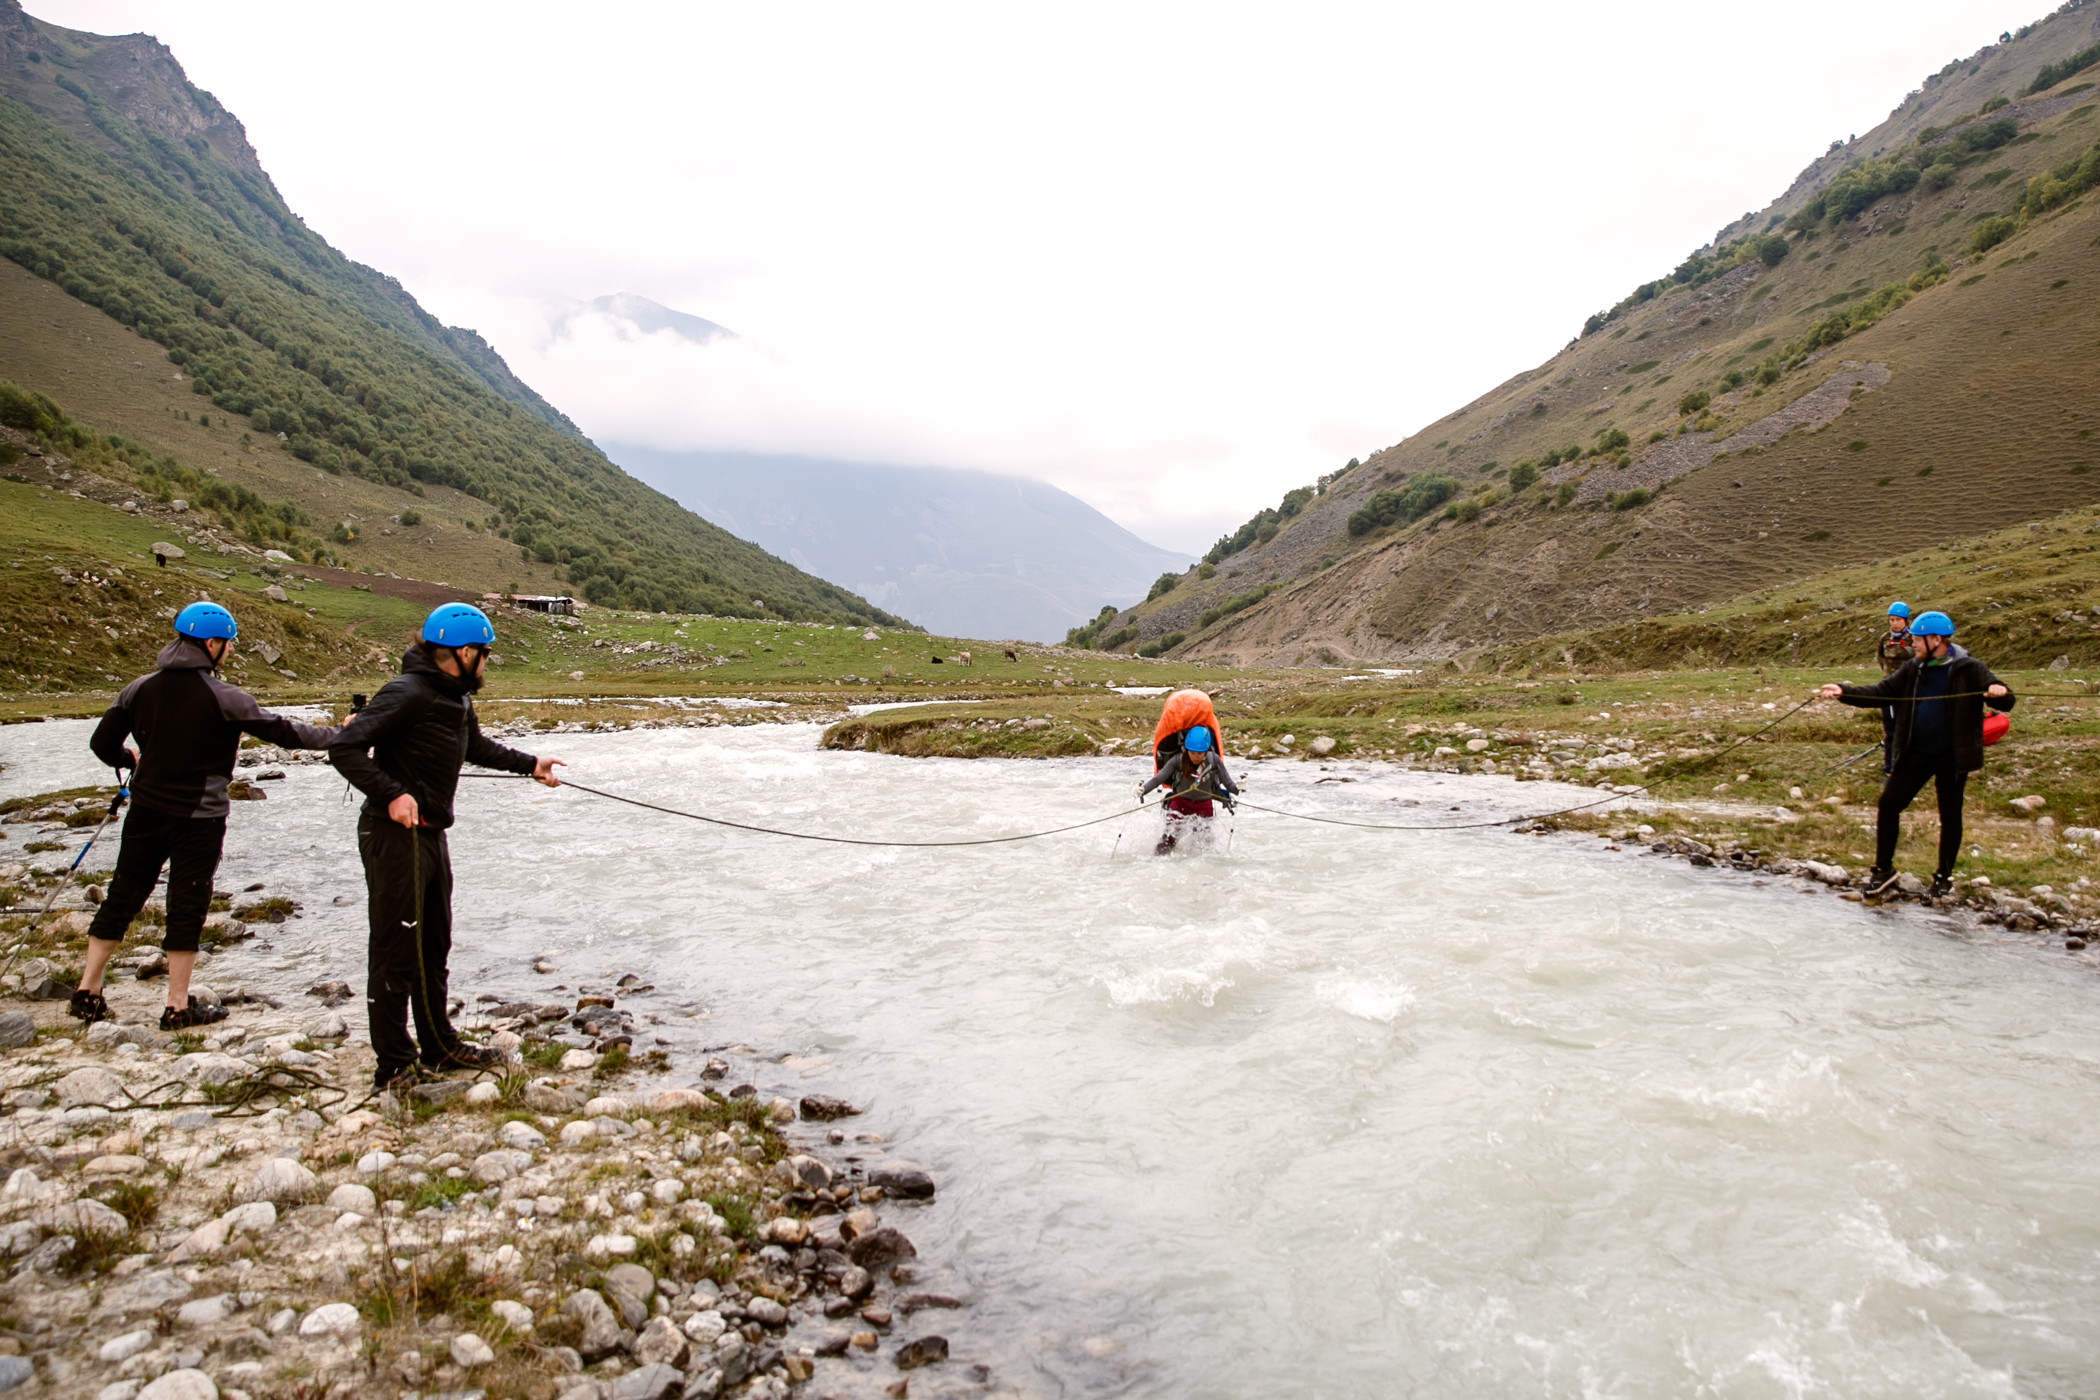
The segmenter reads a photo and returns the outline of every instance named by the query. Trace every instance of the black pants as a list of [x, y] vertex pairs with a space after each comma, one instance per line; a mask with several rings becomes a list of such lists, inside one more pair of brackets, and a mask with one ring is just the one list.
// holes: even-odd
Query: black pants
[[[426, 827], [411, 831], [379, 814], [364, 812], [358, 822], [358, 844], [367, 882], [369, 931], [367, 990], [368, 1027], [377, 1065], [375, 1080], [381, 1086], [419, 1058], [431, 1065], [459, 1044], [447, 1012], [452, 876], [445, 832]], [[406, 1025], [412, 1014], [416, 1036], [410, 1037]], [[417, 922], [420, 907], [421, 937], [419, 946]]]
[[1891, 869], [1900, 831], [1901, 815], [1929, 781], [1935, 784], [1940, 820], [1937, 874], [1951, 874], [1959, 854], [1963, 831], [1963, 805], [1967, 774], [1957, 771], [1952, 749], [1933, 754], [1911, 751], [1901, 756], [1886, 780], [1878, 802], [1876, 868]]
[[168, 872], [164, 948], [170, 952], [195, 952], [198, 948], [226, 831], [226, 819], [173, 816], [133, 806], [124, 820], [117, 863], [103, 902], [91, 922], [89, 937], [105, 941], [120, 941], [151, 895], [165, 865]]
[[1892, 772], [1893, 762], [1893, 742], [1895, 715], [1893, 707], [1883, 707], [1880, 712], [1883, 735], [1882, 741], [1883, 761], [1883, 769], [1885, 777]]

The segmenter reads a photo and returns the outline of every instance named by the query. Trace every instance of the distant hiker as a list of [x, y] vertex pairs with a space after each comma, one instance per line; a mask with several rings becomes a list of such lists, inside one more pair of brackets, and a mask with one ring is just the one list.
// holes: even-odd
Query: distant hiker
[[[166, 1005], [158, 1024], [163, 1031], [184, 1030], [226, 1018], [223, 1006], [196, 1006], [188, 991], [231, 810], [227, 791], [243, 733], [287, 748], [326, 749], [337, 733], [263, 710], [251, 696], [218, 678], [216, 670], [235, 643], [238, 623], [224, 607], [202, 600], [185, 606], [174, 619], [176, 638], [157, 653], [154, 672], [130, 682], [116, 697], [90, 739], [91, 750], [105, 765], [132, 769], [130, 811], [123, 824], [119, 854], [109, 888], [90, 926], [83, 976], [67, 1007], [71, 1015], [88, 1023], [115, 1019], [102, 994], [104, 969], [133, 920], [142, 911], [165, 866], [167, 873], [164, 936], [168, 978]], [[138, 738], [139, 754], [125, 744], [126, 735]]]
[[1224, 800], [1229, 808], [1239, 790], [1224, 766], [1219, 726], [1210, 697], [1200, 690], [1186, 689], [1169, 694], [1156, 727], [1153, 748], [1155, 774], [1137, 788], [1141, 798], [1157, 787], [1168, 787], [1166, 828], [1154, 852], [1163, 856], [1175, 849], [1181, 824], [1188, 818], [1212, 818], [1214, 797]]
[[[367, 1006], [377, 1088], [408, 1087], [435, 1070], [494, 1067], [504, 1061], [499, 1051], [462, 1043], [450, 1022], [447, 1007], [452, 878], [446, 832], [453, 824], [457, 783], [463, 762], [525, 775], [553, 788], [561, 785], [551, 770], [561, 762], [512, 750], [482, 736], [472, 702], [495, 638], [491, 622], [477, 607], [454, 602], [435, 609], [423, 625], [421, 640], [404, 655], [401, 674], [381, 688], [345, 726], [330, 747], [330, 761], [368, 798], [358, 821], [358, 845], [367, 880], [369, 931]], [[405, 1027], [412, 1011], [416, 1031], [412, 1040]]]
[[1879, 892], [1894, 880], [1893, 859], [1900, 831], [1901, 814], [1929, 780], [1935, 784], [1940, 820], [1937, 868], [1931, 888], [1933, 898], [1948, 893], [1963, 834], [1963, 803], [1967, 776], [1982, 769], [1986, 705], [2001, 713], [2012, 710], [2017, 700], [1987, 667], [1950, 642], [1955, 628], [1945, 612], [1924, 612], [1909, 627], [1912, 657], [1876, 686], [1826, 684], [1820, 695], [1857, 708], [1892, 705], [1896, 713], [1892, 733], [1893, 765], [1879, 798], [1876, 863], [1868, 878], [1869, 890]]
[[[1911, 658], [1911, 642], [1908, 634], [1910, 609], [1906, 602], [1894, 601], [1887, 607], [1887, 629], [1877, 640], [1877, 657], [1884, 677], [1891, 675]], [[1884, 706], [1881, 711], [1883, 734], [1883, 770], [1886, 777], [1892, 768], [1892, 740], [1894, 720], [1894, 707]]]

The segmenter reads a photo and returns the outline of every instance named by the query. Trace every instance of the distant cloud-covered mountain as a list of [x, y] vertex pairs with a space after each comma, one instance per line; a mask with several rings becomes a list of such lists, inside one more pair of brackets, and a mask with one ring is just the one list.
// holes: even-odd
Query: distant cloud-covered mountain
[[717, 339], [735, 338], [735, 332], [703, 318], [675, 310], [633, 293], [617, 293], [582, 302], [567, 302], [550, 322], [557, 334], [578, 316], [594, 313], [645, 334], [667, 330], [695, 345], [705, 345]]
[[1191, 558], [1148, 544], [1076, 497], [1042, 482], [967, 470], [866, 465], [812, 458], [717, 452], [677, 452], [608, 443], [606, 453], [632, 473], [723, 528], [942, 635], [1052, 641], [1093, 616], [1103, 603], [1140, 601], [1161, 572], [1185, 570]]

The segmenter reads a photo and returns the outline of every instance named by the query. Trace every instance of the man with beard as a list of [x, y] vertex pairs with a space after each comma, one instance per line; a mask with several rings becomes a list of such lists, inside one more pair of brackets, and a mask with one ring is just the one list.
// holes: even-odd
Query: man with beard
[[[472, 701], [494, 640], [493, 625], [479, 609], [462, 602], [437, 607], [424, 623], [420, 641], [405, 654], [401, 672], [343, 727], [329, 751], [332, 764], [367, 796], [358, 824], [359, 849], [368, 885], [369, 942], [367, 1000], [377, 1088], [406, 1087], [447, 1068], [492, 1068], [504, 1060], [499, 1051], [462, 1043], [447, 1013], [452, 877], [446, 833], [453, 823], [455, 795], [462, 762], [531, 777], [552, 788], [560, 785], [552, 771], [561, 761], [528, 755], [496, 743], [481, 734]], [[405, 1025], [412, 1014], [416, 1033], [411, 1040]]]

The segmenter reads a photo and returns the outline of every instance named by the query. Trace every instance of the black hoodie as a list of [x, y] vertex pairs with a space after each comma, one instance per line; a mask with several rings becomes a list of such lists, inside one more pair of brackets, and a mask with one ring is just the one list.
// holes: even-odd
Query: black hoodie
[[127, 734], [138, 737], [140, 762], [131, 784], [132, 800], [140, 808], [174, 816], [223, 819], [229, 811], [226, 787], [234, 768], [241, 734], [251, 734], [285, 748], [324, 749], [336, 739], [336, 729], [308, 725], [262, 709], [250, 695], [218, 678], [201, 642], [179, 637], [160, 649], [154, 672], [133, 681], [122, 690], [89, 740], [96, 757], [113, 768], [127, 761], [124, 742]]
[[415, 797], [425, 826], [444, 829], [454, 824], [453, 804], [462, 762], [519, 774], [532, 774], [537, 759], [489, 740], [480, 731], [471, 698], [475, 683], [443, 673], [417, 645], [403, 657], [402, 674], [379, 690], [367, 705], [343, 727], [329, 748], [331, 764], [367, 796], [366, 810], [383, 814], [393, 799], [405, 793]]

